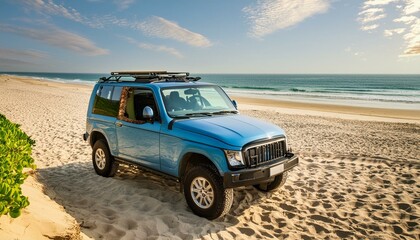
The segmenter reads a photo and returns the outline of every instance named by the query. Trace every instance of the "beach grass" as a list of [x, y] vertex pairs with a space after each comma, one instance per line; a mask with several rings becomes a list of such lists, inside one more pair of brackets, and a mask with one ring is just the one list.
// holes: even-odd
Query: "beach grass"
[[21, 210], [29, 205], [28, 198], [22, 194], [21, 186], [28, 175], [24, 172], [24, 168], [35, 168], [34, 160], [31, 156], [32, 146], [36, 143], [32, 139], [21, 130], [18, 125], [13, 123], [6, 119], [4, 115], [0, 114], [0, 215], [8, 215], [13, 218], [19, 217], [21, 214]]

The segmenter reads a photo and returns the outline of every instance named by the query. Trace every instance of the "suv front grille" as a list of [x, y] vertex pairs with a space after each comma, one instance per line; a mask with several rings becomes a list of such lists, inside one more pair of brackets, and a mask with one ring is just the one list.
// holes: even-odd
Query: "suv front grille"
[[264, 163], [286, 156], [286, 140], [283, 138], [280, 139], [277, 139], [272, 141], [260, 143], [255, 143], [245, 147], [242, 153], [244, 161], [247, 167], [256, 167]]

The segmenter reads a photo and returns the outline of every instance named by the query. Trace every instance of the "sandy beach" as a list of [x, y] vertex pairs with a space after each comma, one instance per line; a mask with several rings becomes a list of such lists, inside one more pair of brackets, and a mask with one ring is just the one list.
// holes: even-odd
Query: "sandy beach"
[[284, 187], [273, 193], [264, 194], [251, 187], [238, 188], [234, 192], [234, 202], [231, 210], [223, 219], [211, 221], [193, 215], [179, 190], [178, 183], [129, 166], [122, 166], [114, 178], [104, 178], [95, 174], [91, 161], [91, 147], [81, 139], [85, 129], [86, 112], [92, 86], [49, 82], [2, 75], [0, 79], [0, 113], [17, 124], [36, 142], [32, 152], [37, 168], [23, 185], [23, 190], [31, 203], [19, 219], [11, 219], [7, 216], [0, 217], [0, 239], [325, 239], [419, 239], [420, 231], [420, 110], [394, 110], [297, 103], [235, 96], [241, 113], [271, 122], [282, 127], [288, 135], [288, 143], [299, 156], [300, 160], [299, 166], [291, 171]]

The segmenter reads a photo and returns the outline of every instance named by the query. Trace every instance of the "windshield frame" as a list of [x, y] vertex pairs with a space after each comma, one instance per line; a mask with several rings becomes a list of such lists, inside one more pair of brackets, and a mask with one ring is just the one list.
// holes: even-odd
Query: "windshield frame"
[[[161, 87], [160, 90], [163, 106], [167, 115], [172, 118], [179, 118], [183, 119], [197, 117], [207, 117], [220, 114], [234, 114], [238, 113], [238, 112], [231, 99], [226, 93], [223, 88], [217, 85], [209, 84], [201, 84], [199, 85], [195, 85], [175, 86]], [[208, 110], [203, 109], [187, 111], [186, 113], [182, 114], [174, 114], [174, 112], [169, 110], [164, 92], [172, 89], [175, 90], [183, 89], [184, 90], [191, 89], [213, 88], [217, 92], [226, 104], [227, 108]], [[187, 109], [183, 110], [184, 111]]]

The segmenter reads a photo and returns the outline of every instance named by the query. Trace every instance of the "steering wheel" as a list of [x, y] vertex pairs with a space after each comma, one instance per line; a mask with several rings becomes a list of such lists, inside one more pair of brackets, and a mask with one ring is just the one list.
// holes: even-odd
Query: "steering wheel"
[[200, 95], [194, 95], [189, 98], [189, 100], [190, 102], [199, 106], [201, 110], [204, 107], [208, 107], [212, 105], [208, 102], [208, 100], [207, 99]]

